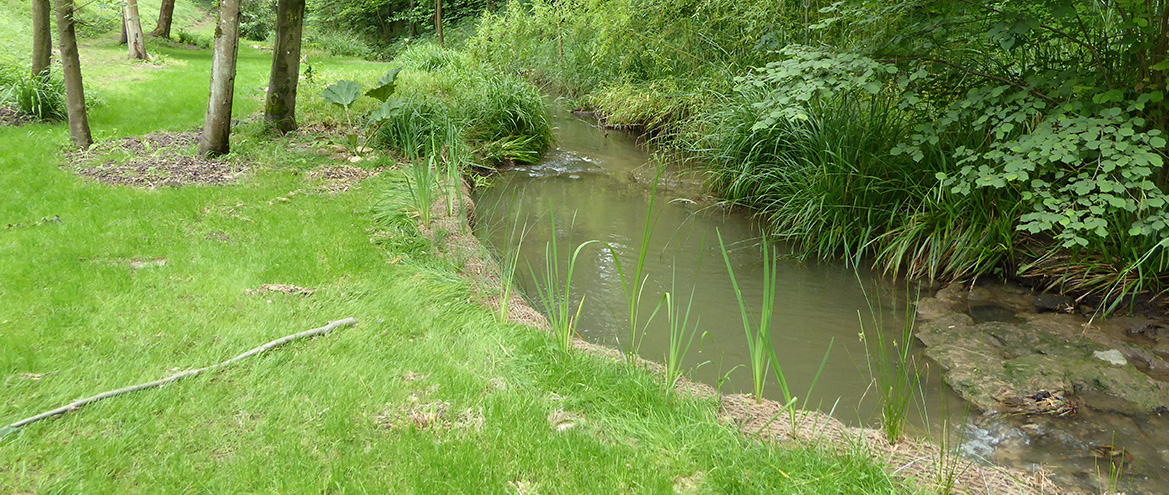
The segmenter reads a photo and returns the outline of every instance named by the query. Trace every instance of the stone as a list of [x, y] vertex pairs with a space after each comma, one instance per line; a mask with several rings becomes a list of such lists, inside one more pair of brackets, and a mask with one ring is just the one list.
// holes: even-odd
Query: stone
[[1115, 349], [1111, 349], [1107, 351], [1096, 351], [1092, 354], [1097, 358], [1116, 366], [1124, 366], [1128, 363], [1121, 351]]

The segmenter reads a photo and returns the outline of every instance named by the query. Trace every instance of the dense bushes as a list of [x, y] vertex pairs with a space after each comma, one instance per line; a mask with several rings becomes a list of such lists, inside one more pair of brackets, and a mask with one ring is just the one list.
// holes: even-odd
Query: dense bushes
[[1169, 288], [1169, 168], [1164, 165], [1168, 111], [1163, 93], [1169, 64], [1162, 4], [1074, 2], [1000, 2], [991, 7], [972, 2], [721, 2], [579, 0], [558, 2], [510, 2], [502, 12], [486, 14], [469, 46], [475, 55], [546, 84], [607, 116], [610, 123], [644, 127], [668, 146], [692, 152], [711, 167], [714, 186], [732, 202], [749, 205], [768, 218], [770, 233], [802, 244], [808, 253], [869, 259], [888, 271], [928, 279], [970, 278], [985, 274], [1028, 277], [1075, 294], [1095, 294], [1116, 302], [1138, 292], [1153, 293]]
[[467, 53], [443, 48], [431, 43], [412, 46], [395, 60], [403, 66], [398, 85], [398, 109], [379, 132], [379, 141], [384, 145], [411, 154], [423, 155], [438, 152], [435, 147], [444, 147], [465, 160], [471, 152], [477, 155], [479, 160], [491, 163], [507, 160], [519, 162], [535, 162], [551, 142], [551, 133], [543, 100], [534, 86], [516, 75], [505, 75], [472, 59]]

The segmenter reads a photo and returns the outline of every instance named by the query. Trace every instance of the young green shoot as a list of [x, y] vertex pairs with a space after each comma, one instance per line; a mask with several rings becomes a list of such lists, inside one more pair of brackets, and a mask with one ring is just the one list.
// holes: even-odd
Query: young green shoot
[[582, 243], [576, 247], [568, 261], [565, 277], [561, 277], [558, 243], [556, 239], [555, 214], [551, 212], [552, 228], [552, 239], [545, 245], [545, 268], [542, 279], [533, 272], [533, 281], [557, 342], [566, 351], [572, 349], [573, 340], [576, 335], [575, 326], [584, 302], [583, 296], [573, 312], [572, 303], [571, 285], [578, 257], [585, 247], [598, 241], [592, 240]]
[[628, 310], [630, 335], [629, 346], [626, 356], [631, 363], [635, 361], [640, 351], [640, 347], [649, 324], [661, 309], [662, 302], [657, 305], [652, 313], [644, 322], [640, 322], [640, 308], [648, 275], [645, 271], [645, 261], [656, 224], [660, 217], [660, 212], [655, 216], [654, 209], [660, 179], [664, 171], [664, 165], [658, 167], [651, 191], [650, 199], [643, 227], [637, 262], [632, 278], [627, 278], [616, 249], [610, 245], [605, 245], [612, 255], [623, 288]]
[[[772, 348], [770, 333], [770, 328], [775, 300], [778, 267], [771, 258], [773, 252], [764, 240], [764, 265], [763, 298], [759, 322], [758, 326], [753, 326], [739, 285], [735, 276], [728, 252], [720, 233], [716, 229], [722, 255], [727, 268], [739, 307], [747, 340], [750, 369], [752, 375], [754, 396], [757, 402], [761, 401], [767, 372], [772, 364], [769, 352]], [[784, 385], [785, 402], [789, 402], [788, 391]]]
[[908, 300], [902, 313], [903, 321], [894, 322], [900, 327], [900, 333], [891, 337], [886, 335], [884, 319], [880, 310], [881, 302], [879, 294], [871, 299], [862, 282], [861, 287], [866, 299], [871, 318], [868, 326], [858, 310], [858, 318], [862, 329], [860, 336], [866, 347], [868, 369], [878, 393], [879, 409], [881, 416], [881, 428], [888, 442], [893, 444], [899, 441], [904, 433], [906, 419], [910, 403], [919, 389], [921, 380], [916, 361], [911, 352], [916, 314], [912, 302]]
[[[672, 390], [681, 376], [683, 360], [688, 353], [698, 332], [699, 318], [695, 319], [693, 326], [689, 324], [696, 287], [692, 287], [689, 297], [683, 305], [675, 299], [671, 291], [663, 295], [669, 334], [669, 342], [664, 361], [666, 370], [666, 388], [667, 392]], [[674, 283], [675, 277], [672, 277], [672, 290], [674, 290]]]

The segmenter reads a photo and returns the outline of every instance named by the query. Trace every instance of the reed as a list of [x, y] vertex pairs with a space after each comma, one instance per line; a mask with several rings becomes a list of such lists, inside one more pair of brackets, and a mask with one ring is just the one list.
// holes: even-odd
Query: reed
[[697, 336], [700, 319], [696, 317], [692, 326], [690, 324], [691, 315], [696, 287], [692, 287], [689, 295], [684, 304], [673, 296], [676, 291], [676, 278], [672, 276], [671, 286], [672, 290], [664, 294], [663, 298], [666, 310], [667, 326], [669, 334], [669, 343], [664, 359], [665, 368], [666, 390], [671, 392], [681, 376], [683, 362]]
[[[753, 325], [739, 285], [735, 276], [728, 252], [720, 233], [716, 230], [722, 255], [728, 272], [740, 311], [747, 342], [750, 367], [753, 384], [753, 394], [757, 402], [761, 400], [768, 371], [773, 364], [778, 369], [780, 364], [772, 360], [773, 353], [770, 330], [775, 300], [778, 267], [772, 258], [774, 253], [764, 239], [763, 248], [764, 277], [762, 303], [758, 325]], [[786, 402], [791, 402], [785, 380], [781, 380]], [[783, 377], [783, 371], [779, 368], [776, 376]]]
[[544, 308], [557, 343], [566, 351], [573, 348], [573, 340], [576, 335], [575, 326], [584, 303], [584, 296], [573, 309], [572, 296], [572, 281], [579, 255], [586, 246], [599, 242], [591, 240], [579, 244], [572, 252], [562, 277], [556, 229], [555, 214], [550, 212], [552, 224], [552, 238], [545, 246], [545, 268], [542, 275], [538, 275], [532, 270], [534, 283], [541, 303]]
[[913, 302], [907, 299], [898, 319], [893, 323], [896, 334], [886, 335], [886, 323], [881, 309], [882, 301], [878, 292], [871, 297], [861, 282], [861, 289], [865, 296], [870, 315], [868, 322], [858, 310], [858, 319], [862, 330], [860, 336], [866, 347], [867, 367], [877, 392], [878, 408], [881, 415], [881, 429], [889, 443], [895, 444], [902, 438], [910, 405], [915, 396], [921, 389], [921, 379], [916, 360], [911, 351], [916, 315]]
[[658, 192], [658, 187], [661, 177], [664, 172], [664, 165], [660, 165], [655, 176], [642, 232], [639, 248], [637, 262], [631, 277], [627, 277], [627, 274], [620, 260], [620, 256], [614, 246], [605, 243], [605, 248], [611, 253], [623, 288], [629, 317], [629, 348], [626, 354], [627, 358], [631, 363], [635, 362], [647, 329], [650, 323], [662, 308], [662, 301], [658, 303], [649, 317], [643, 323], [640, 318], [640, 309], [648, 276], [645, 272], [645, 261], [657, 222], [660, 217], [660, 212], [655, 216], [654, 207]]

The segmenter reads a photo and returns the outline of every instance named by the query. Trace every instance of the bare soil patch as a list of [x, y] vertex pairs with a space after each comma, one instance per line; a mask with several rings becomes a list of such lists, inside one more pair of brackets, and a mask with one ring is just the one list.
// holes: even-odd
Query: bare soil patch
[[383, 169], [367, 169], [347, 164], [336, 165], [324, 167], [308, 172], [306, 179], [317, 184], [319, 191], [334, 194], [344, 192], [357, 187], [358, 183], [366, 179], [380, 174]]
[[246, 294], [253, 295], [265, 292], [273, 292], [282, 293], [290, 295], [298, 295], [309, 296], [315, 293], [316, 289], [312, 289], [286, 284], [262, 284], [259, 288], [246, 290]]
[[195, 155], [194, 146], [199, 138], [196, 131], [183, 132], [157, 132], [138, 137], [133, 137], [99, 143], [87, 150], [67, 154], [67, 160], [71, 168], [79, 175], [105, 184], [151, 188], [167, 186], [202, 185], [220, 185], [233, 183], [247, 169], [237, 162], [221, 159], [210, 159]]
[[0, 105], [0, 126], [17, 126], [33, 122], [35, 120], [18, 112], [8, 105]]
[[376, 423], [380, 426], [389, 430], [413, 429], [418, 430], [437, 430], [441, 431], [458, 430], [481, 430], [485, 420], [482, 411], [472, 408], [461, 410], [454, 409], [451, 403], [443, 401], [424, 401], [419, 399], [417, 395], [412, 395], [408, 404], [391, 408], [375, 418]]

